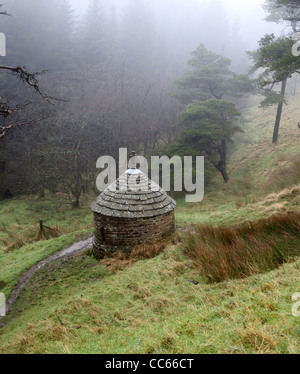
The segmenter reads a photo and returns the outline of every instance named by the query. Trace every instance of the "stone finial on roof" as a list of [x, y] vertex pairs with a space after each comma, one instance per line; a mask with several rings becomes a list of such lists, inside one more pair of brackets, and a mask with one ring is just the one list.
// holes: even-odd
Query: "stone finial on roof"
[[132, 169], [132, 170], [136, 169], [136, 165], [131, 162], [132, 158], [136, 156], [136, 152], [134, 151], [132, 151], [130, 156], [129, 165], [129, 170]]

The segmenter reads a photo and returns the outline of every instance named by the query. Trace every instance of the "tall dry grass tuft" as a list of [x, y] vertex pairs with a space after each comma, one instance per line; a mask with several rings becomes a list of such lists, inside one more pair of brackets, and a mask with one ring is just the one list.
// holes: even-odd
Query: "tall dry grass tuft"
[[193, 260], [194, 264], [211, 283], [224, 281], [228, 279], [243, 278], [255, 274], [273, 269], [284, 263], [292, 260], [300, 254], [300, 214], [290, 214], [282, 216], [276, 216], [253, 223], [249, 223], [242, 226], [224, 227], [213, 228], [215, 227], [196, 225], [194, 228], [194, 233], [187, 233], [184, 242], [183, 240], [184, 253]]
[[139, 260], [152, 258], [158, 255], [162, 252], [163, 252], [166, 247], [170, 245], [175, 244], [180, 240], [180, 236], [178, 232], [176, 230], [175, 233], [170, 234], [160, 239], [156, 240], [154, 239], [144, 243], [136, 245], [133, 249], [130, 254], [130, 258], [138, 259]]
[[131, 266], [139, 260], [143, 260], [150, 259], [157, 256], [164, 251], [167, 246], [174, 244], [181, 240], [181, 238], [178, 232], [176, 232], [158, 240], [153, 240], [143, 243], [135, 245], [130, 252], [125, 252], [120, 250], [101, 260], [100, 264], [107, 267], [109, 272], [114, 273], [117, 271], [122, 270]]

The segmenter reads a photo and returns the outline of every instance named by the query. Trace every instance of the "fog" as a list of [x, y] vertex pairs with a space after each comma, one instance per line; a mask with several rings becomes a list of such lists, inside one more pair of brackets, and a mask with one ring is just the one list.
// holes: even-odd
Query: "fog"
[[[111, 368], [189, 368], [201, 360], [181, 359], [156, 360], [155, 354], [248, 354], [299, 353], [299, 312], [300, 288], [299, 278], [300, 252], [300, 159], [299, 155], [300, 125], [300, 0], [293, 1], [278, 10], [282, 3], [269, 0], [268, 15], [262, 8], [263, 0], [0, 0], [0, 354], [99, 354], [98, 369]], [[105, 355], [128, 353], [150, 355], [150, 360], [109, 360]], [[264, 21], [273, 17], [275, 11], [282, 24]]]
[[[196, 100], [205, 102], [209, 98], [216, 100], [230, 99], [233, 105], [240, 105], [245, 93], [249, 94], [252, 88], [244, 79], [249, 70], [251, 62], [245, 52], [256, 49], [258, 41], [267, 33], [281, 33], [281, 26], [264, 21], [263, 1], [181, 0], [52, 0], [11, 0], [3, 3], [3, 9], [11, 13], [12, 17], [1, 16], [1, 32], [7, 36], [7, 54], [0, 61], [8, 67], [21, 66], [32, 72], [45, 72], [26, 76], [21, 69], [17, 70], [24, 85], [9, 74], [1, 74], [0, 86], [3, 114], [0, 123], [0, 135], [8, 140], [0, 146], [0, 159], [6, 159], [0, 182], [0, 192], [8, 190], [14, 194], [34, 191], [43, 188], [54, 190], [61, 184], [71, 186], [68, 192], [81, 191], [94, 185], [95, 163], [100, 155], [117, 156], [119, 148], [126, 148], [145, 155], [163, 147], [173, 147], [179, 135], [177, 124], [186, 105]], [[200, 64], [204, 76], [194, 78], [194, 71]], [[217, 168], [219, 164], [212, 160], [208, 167]], [[197, 57], [194, 63], [189, 63], [196, 53]], [[171, 152], [184, 152], [181, 148]], [[35, 126], [23, 126], [19, 124], [31, 124]]]
[[[265, 33], [273, 33], [278, 35], [281, 33], [282, 27], [273, 23], [264, 21], [266, 15], [262, 7], [264, 0], [222, 0], [221, 2], [224, 8], [226, 20], [230, 26], [237, 31], [245, 50], [252, 50], [257, 48], [258, 41]], [[216, 2], [219, 8], [219, 1], [213, 0], [146, 0], [145, 2], [150, 10], [154, 13], [158, 24], [159, 32], [166, 32], [169, 23], [173, 23], [177, 29], [184, 29], [189, 32], [191, 27], [189, 14], [193, 14], [194, 19], [198, 19], [201, 24], [201, 14], [209, 3], [212, 6]], [[78, 22], [88, 9], [88, 1], [72, 0], [71, 1]], [[218, 25], [214, 22], [214, 14], [210, 13], [206, 19], [207, 24], [211, 25], [206, 29], [206, 34], [219, 34], [220, 39], [224, 38]], [[123, 0], [106, 0], [105, 5], [107, 12], [113, 6], [120, 15], [129, 1]], [[197, 34], [192, 36], [196, 44], [202, 38]], [[198, 8], [196, 13], [195, 8]]]

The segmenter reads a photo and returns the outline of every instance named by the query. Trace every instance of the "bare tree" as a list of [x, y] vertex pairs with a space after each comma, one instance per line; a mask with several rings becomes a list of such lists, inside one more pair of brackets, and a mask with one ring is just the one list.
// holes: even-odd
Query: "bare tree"
[[[53, 105], [53, 101], [58, 99], [48, 95], [41, 90], [39, 83], [38, 77], [45, 74], [47, 70], [32, 73], [27, 70], [26, 67], [19, 66], [15, 67], [0, 65], [0, 70], [8, 71], [27, 87], [33, 89], [44, 100]], [[26, 107], [32, 103], [30, 102], [22, 104], [17, 104], [11, 105], [7, 99], [0, 97], [0, 118], [5, 119], [11, 115], [22, 110]], [[42, 117], [34, 120], [30, 119], [31, 120], [26, 119], [18, 120], [15, 122], [6, 123], [4, 122], [0, 124], [0, 138], [5, 136], [7, 131], [15, 127], [20, 126], [25, 124], [29, 124], [41, 121]], [[0, 15], [11, 16], [7, 11], [0, 11]], [[0, 8], [4, 5], [0, 4]]]

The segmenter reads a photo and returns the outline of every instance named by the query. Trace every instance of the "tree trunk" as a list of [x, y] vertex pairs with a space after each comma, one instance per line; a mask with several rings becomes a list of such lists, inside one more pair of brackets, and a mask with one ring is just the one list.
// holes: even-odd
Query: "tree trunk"
[[219, 172], [220, 171], [225, 182], [225, 183], [229, 182], [229, 177], [227, 171], [227, 143], [225, 139], [224, 138], [221, 142], [220, 146], [218, 148], [219, 153], [220, 157], [220, 160], [216, 166], [215, 164], [215, 166]]
[[227, 172], [226, 167], [222, 161], [221, 161], [216, 165], [214, 166], [216, 167], [218, 171], [219, 170], [222, 175], [223, 178], [226, 184], [227, 183], [229, 182], [229, 177]]
[[[272, 143], [277, 143], [278, 139], [279, 129], [282, 111], [283, 105], [283, 101], [278, 104], [278, 105], [276, 118], [273, 135]], [[286, 90], [287, 78], [286, 78], [282, 81], [281, 90], [281, 94], [283, 99], [284, 99], [285, 91]]]

